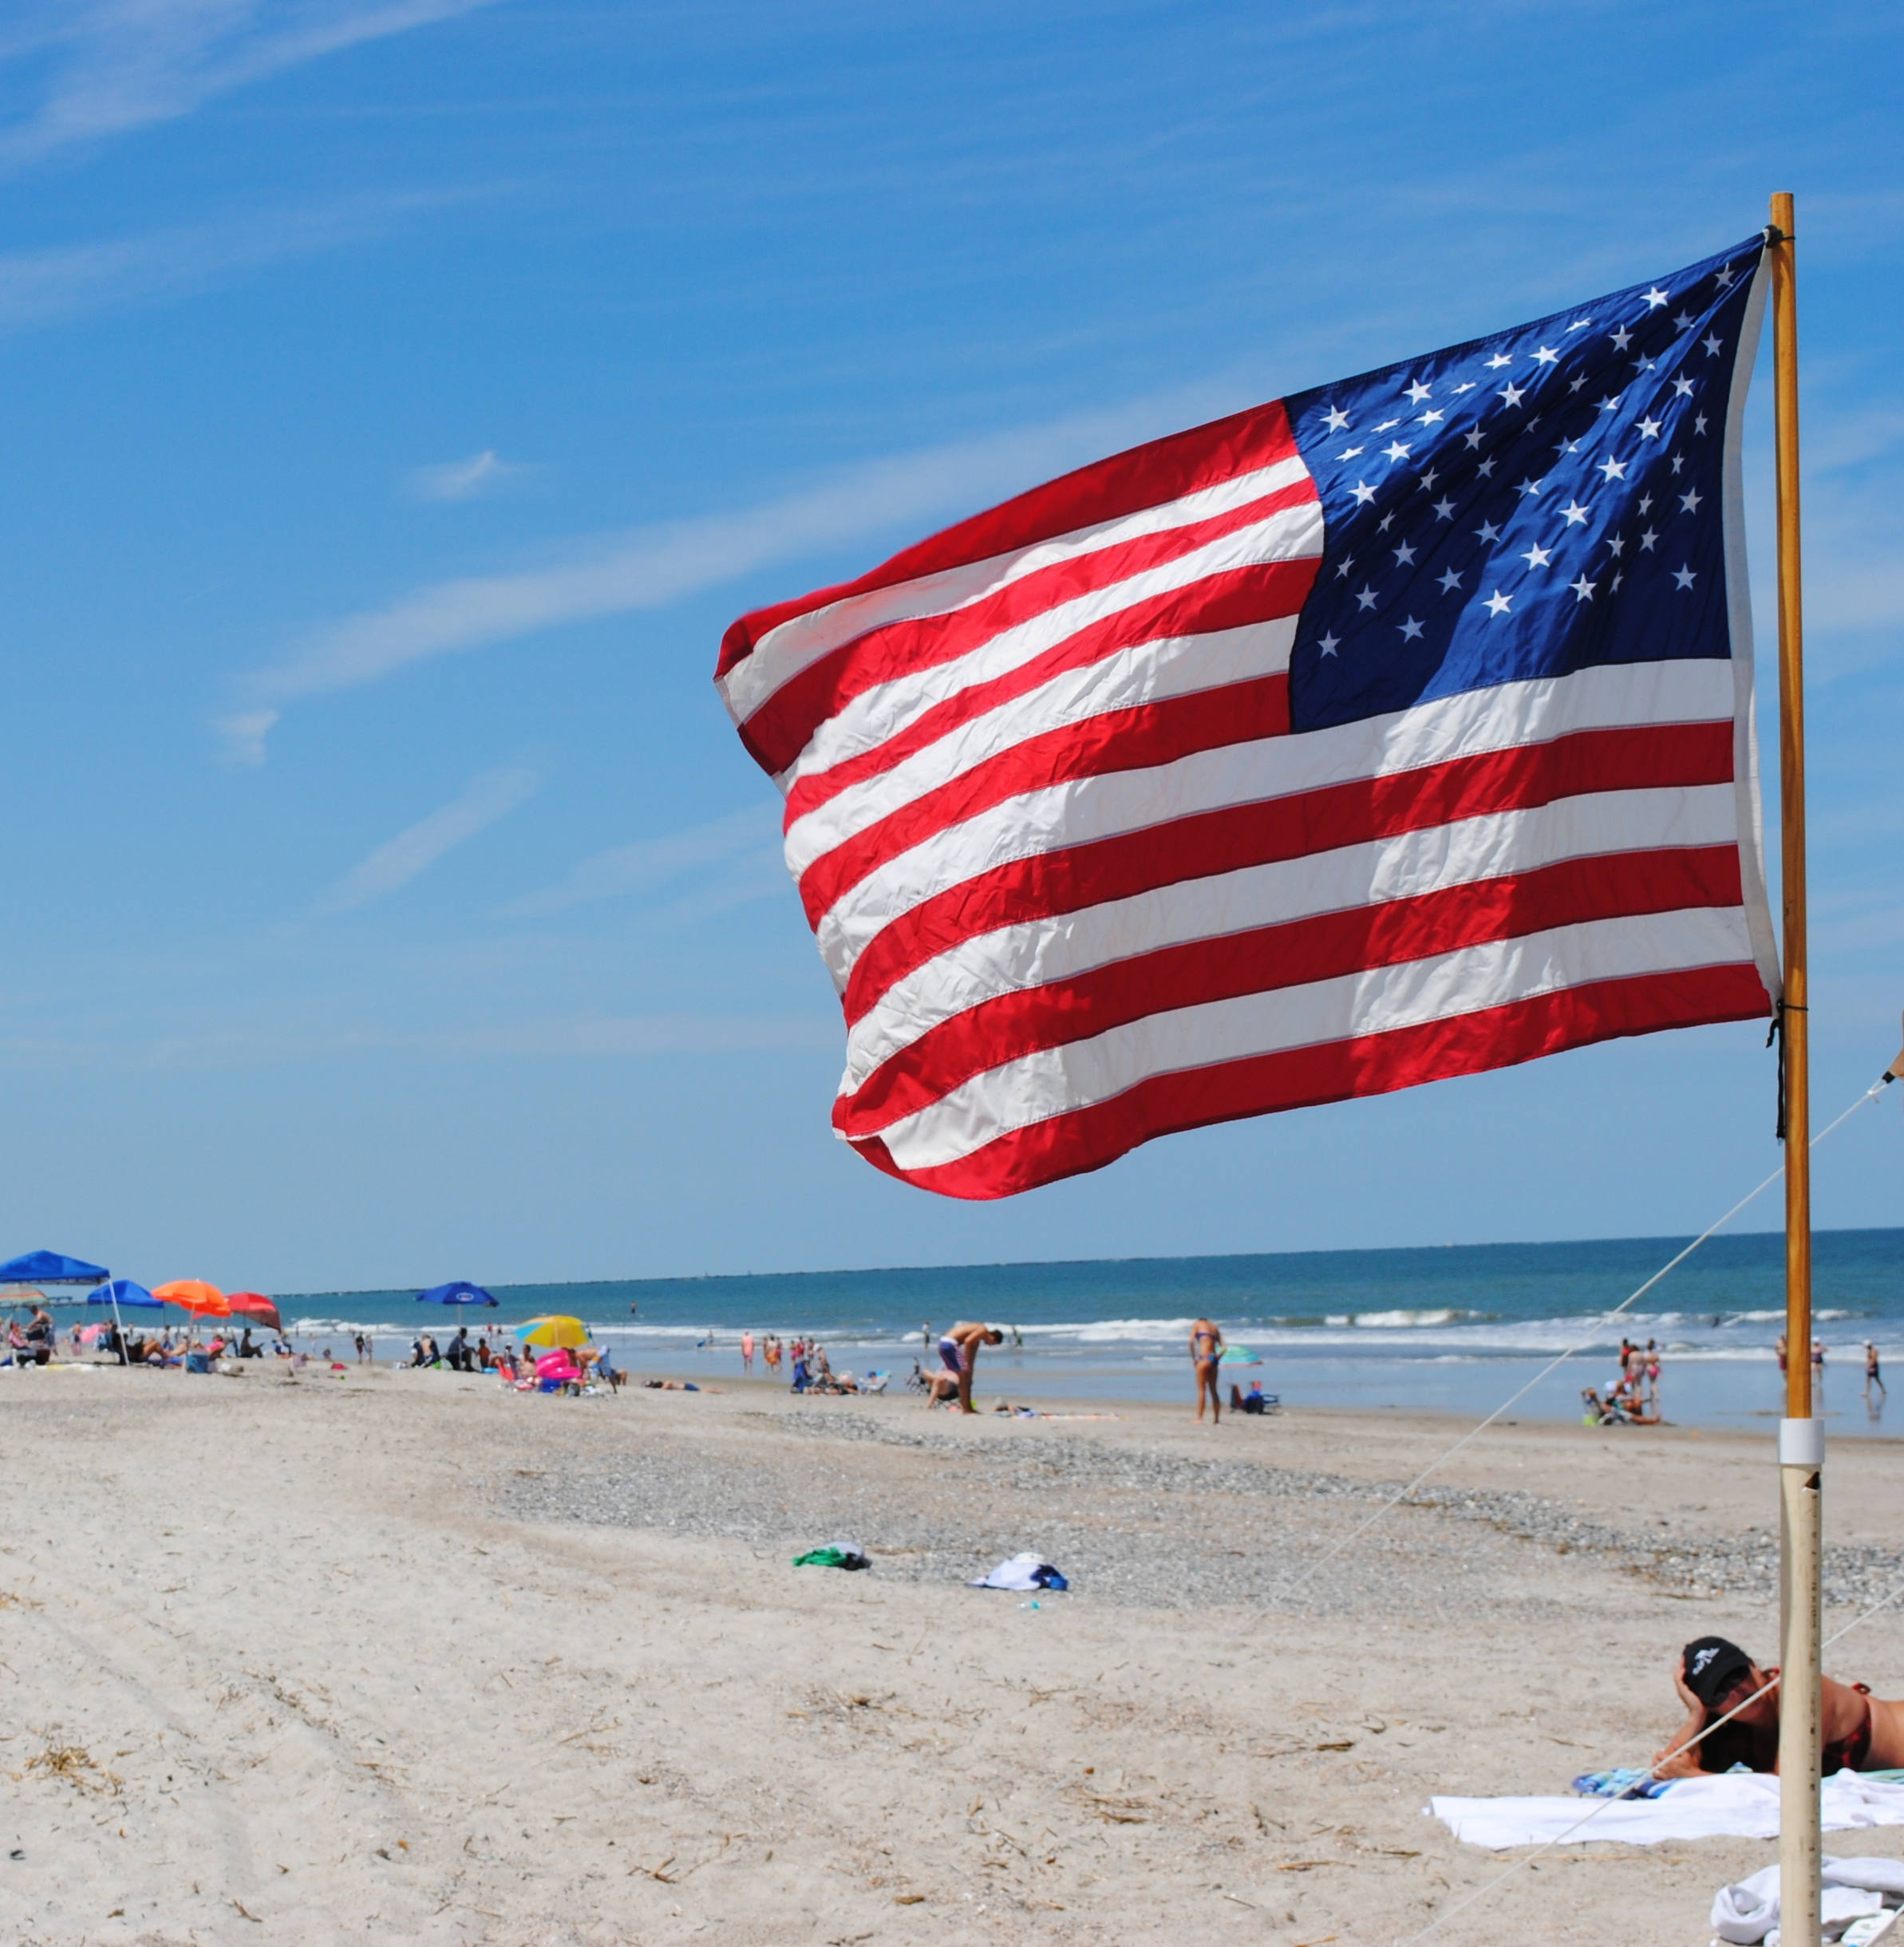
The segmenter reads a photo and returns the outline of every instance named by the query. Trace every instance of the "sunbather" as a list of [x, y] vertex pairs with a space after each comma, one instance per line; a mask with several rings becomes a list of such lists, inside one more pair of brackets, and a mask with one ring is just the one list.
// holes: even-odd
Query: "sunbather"
[[[1707, 1636], [1687, 1645], [1675, 1669], [1675, 1688], [1689, 1712], [1687, 1720], [1656, 1758], [1659, 1776], [1671, 1778], [1724, 1772], [1739, 1763], [1759, 1773], [1777, 1771], [1780, 1692], [1767, 1683], [1779, 1674], [1776, 1668], [1762, 1669], [1737, 1645], [1724, 1638]], [[1822, 1679], [1823, 1763], [1827, 1776], [1843, 1769], [1874, 1771], [1904, 1766], [1904, 1700], [1877, 1700], [1863, 1684], [1848, 1684]], [[1736, 1708], [1739, 1712], [1696, 1746], [1690, 1741]]]
[[956, 1409], [959, 1404], [960, 1387], [958, 1376], [949, 1371], [942, 1370], [926, 1373], [923, 1378], [927, 1408], [942, 1404]]

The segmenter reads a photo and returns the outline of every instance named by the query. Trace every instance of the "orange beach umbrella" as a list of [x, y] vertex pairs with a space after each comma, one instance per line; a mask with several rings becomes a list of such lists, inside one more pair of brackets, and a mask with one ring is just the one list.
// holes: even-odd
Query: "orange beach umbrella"
[[187, 1279], [170, 1282], [152, 1288], [153, 1296], [199, 1316], [228, 1317], [231, 1309], [228, 1300], [217, 1287], [203, 1281]]

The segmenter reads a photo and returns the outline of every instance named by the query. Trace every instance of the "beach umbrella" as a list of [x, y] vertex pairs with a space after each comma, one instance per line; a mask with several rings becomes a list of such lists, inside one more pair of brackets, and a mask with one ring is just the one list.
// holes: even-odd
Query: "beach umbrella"
[[526, 1345], [575, 1348], [587, 1343], [590, 1337], [587, 1326], [578, 1318], [564, 1315], [550, 1315], [533, 1319], [515, 1329]]
[[251, 1320], [280, 1333], [284, 1329], [277, 1304], [267, 1295], [253, 1292], [241, 1292], [227, 1295], [227, 1304], [231, 1315]]
[[417, 1293], [417, 1302], [460, 1305], [475, 1305], [495, 1308], [500, 1301], [484, 1288], [466, 1282], [459, 1281], [439, 1285]]
[[198, 1315], [228, 1317], [231, 1305], [223, 1291], [203, 1281], [187, 1279], [172, 1281], [152, 1288], [152, 1296]]
[[196, 1322], [199, 1317], [229, 1317], [230, 1306], [223, 1292], [204, 1281], [186, 1279], [170, 1282], [152, 1288], [154, 1296], [168, 1303], [174, 1304], [192, 1313]]
[[1219, 1355], [1220, 1362], [1249, 1365], [1262, 1364], [1260, 1357], [1250, 1349], [1240, 1345], [1226, 1345]]
[[89, 1305], [110, 1305], [119, 1308], [163, 1309], [164, 1301], [144, 1287], [129, 1279], [120, 1278], [109, 1281], [87, 1295], [85, 1301]]
[[109, 1280], [87, 1295], [85, 1301], [89, 1305], [112, 1305], [120, 1340], [120, 1355], [123, 1364], [126, 1361], [124, 1341], [122, 1307], [163, 1309], [164, 1301], [143, 1286], [129, 1279], [120, 1278]]

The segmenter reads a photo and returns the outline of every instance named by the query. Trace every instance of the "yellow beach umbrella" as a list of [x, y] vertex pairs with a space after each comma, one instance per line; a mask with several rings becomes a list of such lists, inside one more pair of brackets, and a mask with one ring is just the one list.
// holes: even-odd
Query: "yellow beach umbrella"
[[580, 1319], [564, 1315], [550, 1315], [533, 1319], [516, 1329], [518, 1335], [527, 1345], [574, 1348], [587, 1344], [590, 1337], [587, 1329]]

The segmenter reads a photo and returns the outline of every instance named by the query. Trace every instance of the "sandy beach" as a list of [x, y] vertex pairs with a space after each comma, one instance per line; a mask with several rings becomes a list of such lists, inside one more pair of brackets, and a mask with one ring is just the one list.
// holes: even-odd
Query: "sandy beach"
[[[1357, 1546], [1296, 1586], [1336, 1539], [1460, 1430], [1429, 1416], [1303, 1412], [1199, 1429], [1183, 1408], [1114, 1407], [1115, 1417], [954, 1420], [909, 1400], [800, 1401], [763, 1385], [568, 1400], [504, 1396], [489, 1381], [433, 1372], [254, 1371], [239, 1380], [105, 1370], [9, 1374], [0, 1398], [15, 1491], [0, 1551], [1, 1766], [8, 1775], [0, 1936], [21, 1942], [795, 1942], [1404, 1940], [1503, 1866], [1423, 1815], [1430, 1794], [1560, 1791], [1578, 1771], [1645, 1760], [1675, 1719], [1666, 1667], [1689, 1636], [1717, 1629], [1771, 1659], [1776, 1631], [1771, 1439], [1520, 1424], [1493, 1430]], [[1448, 1941], [1705, 1941], [1712, 1891], [1772, 1859], [1771, 1843], [1712, 1839], [1645, 1850], [1574, 1845], [1547, 1857], [1435, 1937]], [[1828, 1478], [1828, 1629], [1899, 1576], [1898, 1443], [1870, 1440], [1835, 1448]], [[1904, 1694], [1904, 1617], [1869, 1621], [1827, 1659], [1831, 1673]], [[962, 1585], [1020, 1549], [1039, 1550], [1073, 1580], [1040, 1602]], [[870, 1573], [792, 1568], [798, 1550], [843, 1537], [864, 1544]], [[1827, 1837], [1828, 1850], [1904, 1854], [1904, 1830]]]

